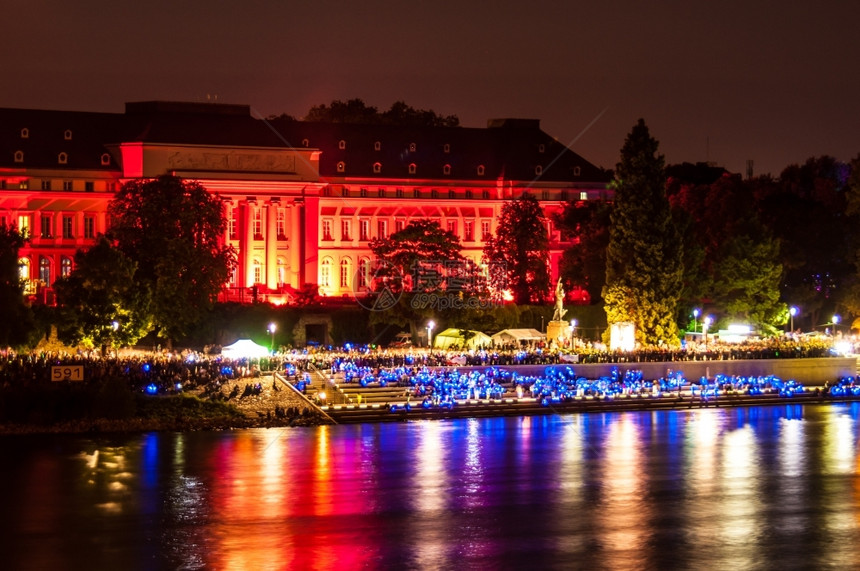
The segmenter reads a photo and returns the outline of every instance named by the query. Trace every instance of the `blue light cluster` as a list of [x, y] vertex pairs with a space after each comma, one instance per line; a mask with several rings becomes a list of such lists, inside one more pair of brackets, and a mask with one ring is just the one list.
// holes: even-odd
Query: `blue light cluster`
[[572, 367], [556, 368], [546, 368], [545, 376], [541, 378], [527, 377], [517, 377], [512, 380], [516, 384], [531, 392], [532, 396], [546, 406], [552, 403], [564, 402], [583, 397], [610, 398], [625, 395], [638, 395], [659, 396], [668, 391], [676, 391], [687, 382], [682, 372], [671, 372], [665, 377], [654, 380], [644, 380], [642, 370], [627, 370], [622, 374], [616, 366], [612, 368], [609, 375], [594, 380], [576, 374]]
[[857, 384], [860, 380], [852, 376], [851, 376], [840, 379], [840, 380], [836, 385], [829, 387], [829, 394], [833, 396], [860, 396], [860, 385]]

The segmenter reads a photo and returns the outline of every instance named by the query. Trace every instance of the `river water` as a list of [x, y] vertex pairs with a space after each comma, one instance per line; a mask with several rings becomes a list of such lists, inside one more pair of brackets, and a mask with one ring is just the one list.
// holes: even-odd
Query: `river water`
[[341, 569], [844, 569], [860, 567], [860, 478], [858, 474], [858, 404], [846, 404], [543, 416], [215, 432], [163, 433], [98, 437], [73, 435], [3, 436], [0, 440], [3, 464], [0, 474], [0, 566], [5, 569]]

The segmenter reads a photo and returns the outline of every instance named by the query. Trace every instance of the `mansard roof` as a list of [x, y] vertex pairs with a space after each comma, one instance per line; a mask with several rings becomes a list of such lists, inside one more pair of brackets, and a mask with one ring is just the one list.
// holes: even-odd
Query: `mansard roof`
[[[444, 181], [481, 180], [493, 181], [498, 179], [533, 182], [602, 183], [609, 181], [606, 173], [542, 131], [538, 120], [508, 119], [490, 121], [487, 128], [449, 127], [425, 127], [304, 122], [281, 119], [264, 120], [253, 117], [249, 105], [235, 105], [154, 101], [128, 103], [124, 114], [0, 108], [0, 168], [27, 169], [42, 168], [95, 169], [117, 170], [113, 155], [104, 163], [105, 155], [113, 145], [130, 142], [238, 147], [295, 148], [307, 147], [321, 150], [319, 171], [323, 178], [404, 179]], [[66, 162], [57, 161], [60, 154], [65, 152]]]

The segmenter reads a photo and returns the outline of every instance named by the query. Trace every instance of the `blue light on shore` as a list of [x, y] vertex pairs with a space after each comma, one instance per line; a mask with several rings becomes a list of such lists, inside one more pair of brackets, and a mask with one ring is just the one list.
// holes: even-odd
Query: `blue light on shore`
[[153, 383], [151, 383], [146, 386], [145, 390], [147, 394], [151, 395], [155, 395], [158, 391], [158, 386]]

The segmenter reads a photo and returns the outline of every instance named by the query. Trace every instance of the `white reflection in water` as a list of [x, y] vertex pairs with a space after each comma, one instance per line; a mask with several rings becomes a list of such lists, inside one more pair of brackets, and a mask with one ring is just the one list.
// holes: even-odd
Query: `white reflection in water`
[[[421, 424], [420, 440], [415, 453], [417, 471], [415, 479], [416, 493], [412, 495], [418, 512], [425, 518], [440, 518], [444, 512], [446, 499], [445, 487], [447, 481], [443, 451], [443, 433], [445, 425], [437, 421], [427, 421]], [[422, 567], [435, 567], [443, 560], [446, 548], [445, 539], [438, 525], [416, 528], [416, 534], [420, 534], [421, 540], [418, 544], [416, 558]], [[420, 521], [421, 517], [417, 517], [416, 522]]]
[[[755, 555], [749, 541], [759, 533], [761, 524], [760, 497], [765, 491], [758, 489], [759, 477], [759, 462], [757, 458], [758, 450], [754, 432], [748, 424], [743, 427], [729, 432], [724, 436], [722, 450], [722, 467], [720, 481], [722, 502], [721, 511], [723, 516], [719, 519], [720, 529], [717, 537], [727, 549], [727, 552], [733, 554], [732, 562], [740, 568], [750, 568], [754, 561]], [[748, 548], [732, 550], [733, 546]]]
[[634, 422], [634, 418], [642, 418], [624, 412], [621, 417], [610, 424], [605, 444], [605, 458], [601, 477], [604, 484], [603, 508], [600, 519], [603, 525], [602, 535], [608, 548], [626, 554], [625, 563], [640, 568], [644, 563], [645, 552], [644, 547], [647, 528], [645, 522], [648, 512], [645, 500], [641, 444], [639, 440], [640, 427]]
[[854, 473], [856, 461], [855, 440], [855, 421], [848, 415], [838, 408], [834, 408], [828, 418], [825, 427], [825, 437], [826, 447], [824, 461], [824, 474], [849, 474]]
[[806, 473], [806, 459], [805, 455], [806, 439], [805, 428], [807, 424], [805, 420], [781, 418], [779, 426], [778, 455], [780, 470], [778, 482], [780, 488], [778, 493], [781, 500], [781, 510], [784, 516], [781, 528], [784, 532], [793, 533], [802, 533], [810, 523], [805, 506], [804, 493], [805, 482], [802, 478]]
[[483, 475], [481, 460], [481, 422], [487, 422], [474, 419], [469, 419], [467, 431], [467, 441], [465, 463], [465, 467], [463, 477], [465, 488], [467, 494], [466, 501], [466, 505], [470, 507], [474, 507], [482, 505], [482, 499], [480, 496], [482, 491]]

